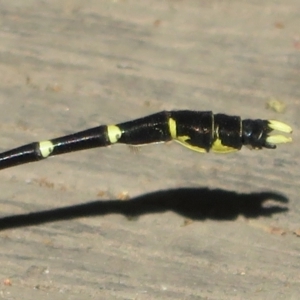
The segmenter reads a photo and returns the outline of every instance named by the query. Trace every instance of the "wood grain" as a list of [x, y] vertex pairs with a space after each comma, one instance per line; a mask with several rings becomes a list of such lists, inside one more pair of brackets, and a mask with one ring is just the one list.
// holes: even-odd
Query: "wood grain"
[[[300, 51], [299, 33], [300, 23], [300, 1], [174, 1], [84, 1], [80, 0], [50, 1], [25, 1], [1, 1], [0, 20], [0, 109], [1, 151], [33, 141], [55, 137], [101, 124], [118, 123], [162, 110], [179, 109], [211, 110], [250, 118], [280, 119], [294, 127], [293, 144], [280, 146], [276, 151], [250, 151], [246, 149], [231, 155], [201, 155], [184, 149], [177, 144], [151, 145], [135, 153], [124, 145], [75, 153], [1, 171], [0, 176], [0, 240], [0, 296], [5, 299], [173, 299], [298, 299], [300, 289], [299, 260], [299, 181]], [[282, 115], [265, 107], [269, 99], [278, 99], [288, 106]]]

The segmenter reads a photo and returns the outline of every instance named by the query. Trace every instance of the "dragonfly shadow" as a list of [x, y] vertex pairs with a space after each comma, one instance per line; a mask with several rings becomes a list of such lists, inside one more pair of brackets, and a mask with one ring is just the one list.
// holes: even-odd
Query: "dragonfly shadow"
[[127, 201], [115, 200], [101, 200], [93, 201], [83, 204], [36, 212], [31, 213], [8, 216], [0, 218], [0, 230], [12, 228], [21, 227], [77, 218], [82, 217], [102, 216], [110, 214], [120, 214], [130, 217], [138, 217], [145, 214], [160, 213], [168, 211], [172, 211], [186, 218], [197, 220], [213, 219], [221, 221], [228, 220], [234, 220], [240, 215], [250, 218], [257, 218], [261, 216], [271, 217], [273, 214], [286, 212], [289, 209], [281, 204], [289, 202], [287, 198], [279, 193], [269, 192], [265, 192], [244, 194], [218, 189], [211, 190], [207, 188], [180, 188], [178, 189], [158, 191], [142, 195]]

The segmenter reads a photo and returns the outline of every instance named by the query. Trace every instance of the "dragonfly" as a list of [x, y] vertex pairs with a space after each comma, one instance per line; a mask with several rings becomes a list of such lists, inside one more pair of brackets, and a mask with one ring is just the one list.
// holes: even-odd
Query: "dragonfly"
[[292, 141], [291, 136], [283, 135], [292, 133], [292, 128], [288, 125], [282, 122], [275, 120], [249, 119], [242, 119], [238, 116], [231, 116], [224, 114], [215, 114], [210, 111], [179, 110], [177, 111], [163, 111], [130, 121], [114, 125], [103, 125], [60, 137], [31, 143], [0, 153], [0, 169], [9, 168], [15, 166], [45, 159], [56, 155], [98, 147], [106, 147], [115, 144], [125, 144], [133, 146], [138, 146], [156, 143], [175, 141], [191, 150], [203, 153], [211, 152], [220, 153], [228, 153], [240, 150], [244, 146], [254, 149], [275, 149], [277, 144], [287, 143]]

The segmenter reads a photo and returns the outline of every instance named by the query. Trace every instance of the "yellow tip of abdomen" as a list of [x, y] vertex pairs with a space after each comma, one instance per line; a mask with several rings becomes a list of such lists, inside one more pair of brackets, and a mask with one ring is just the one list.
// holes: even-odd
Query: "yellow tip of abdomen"
[[271, 129], [276, 130], [287, 133], [292, 133], [292, 128], [288, 125], [282, 122], [275, 120], [268, 120], [269, 124], [268, 125]]

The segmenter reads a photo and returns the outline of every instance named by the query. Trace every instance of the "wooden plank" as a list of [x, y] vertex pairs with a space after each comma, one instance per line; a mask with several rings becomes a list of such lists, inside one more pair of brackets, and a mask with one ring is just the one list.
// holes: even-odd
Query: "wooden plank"
[[[280, 146], [276, 151], [250, 151], [246, 149], [231, 155], [201, 155], [185, 149], [176, 144], [152, 145], [134, 153], [124, 145], [75, 153], [1, 171], [0, 176], [1, 238], [0, 265], [1, 296], [12, 299], [47, 299], [156, 299], [297, 299], [300, 285], [299, 266], [299, 241], [295, 232], [299, 232], [299, 132], [299, 51], [300, 4], [295, 0], [278, 3], [270, 0], [259, 3], [255, 1], [148, 1], [147, 5], [141, 1], [58, 1], [44, 2], [33, 0], [2, 3], [0, 26], [0, 106], [1, 152], [32, 141], [51, 138], [101, 124], [118, 123], [162, 110], [179, 109], [211, 110], [251, 118], [280, 119], [294, 127], [294, 144]], [[287, 110], [281, 114], [266, 108], [266, 104], [272, 97], [287, 104]]]

